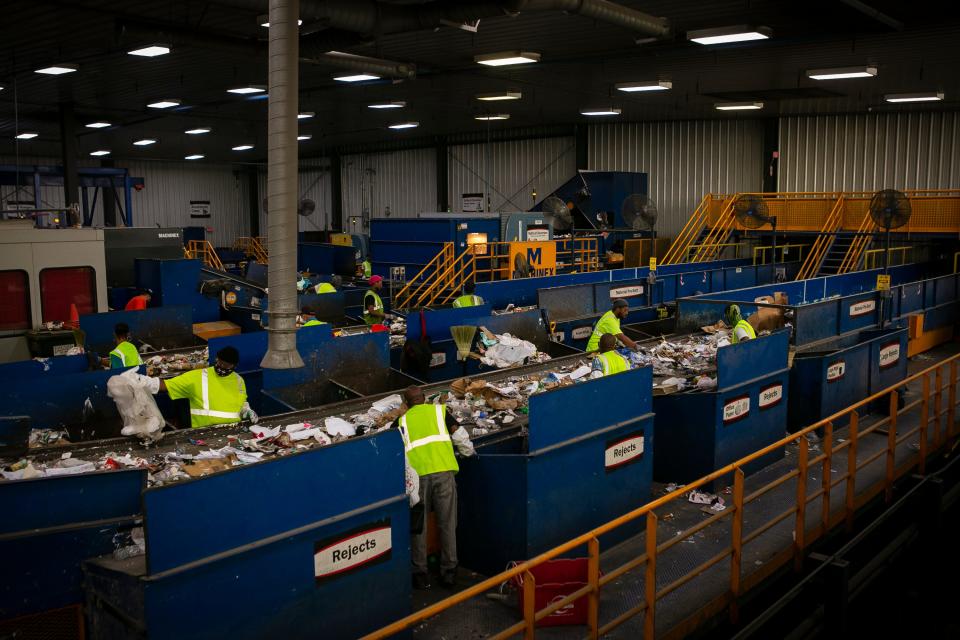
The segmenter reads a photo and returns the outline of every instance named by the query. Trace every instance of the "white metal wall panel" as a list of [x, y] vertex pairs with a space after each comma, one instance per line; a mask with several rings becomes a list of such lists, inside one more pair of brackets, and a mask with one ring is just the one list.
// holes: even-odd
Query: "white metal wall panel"
[[[311, 199], [317, 204], [314, 214], [308, 217], [298, 216], [298, 231], [318, 231], [328, 229], [332, 226], [331, 216], [332, 212], [331, 179], [328, 160], [324, 159], [301, 160], [299, 175], [299, 199]], [[261, 167], [258, 173], [259, 216], [260, 234], [266, 237], [268, 228], [268, 219], [263, 207], [263, 202], [267, 195], [267, 175], [265, 167]]]
[[780, 121], [780, 136], [779, 191], [879, 190], [884, 188], [915, 189], [960, 187], [960, 113], [911, 112], [900, 113], [827, 116], [783, 117]]
[[366, 208], [371, 218], [389, 217], [415, 217], [420, 213], [437, 211], [436, 158], [434, 148], [426, 148], [391, 152], [344, 155], [341, 160], [343, 227], [349, 228], [349, 216], [360, 216]]
[[526, 211], [535, 204], [532, 193], [536, 189], [538, 202], [575, 175], [576, 167], [574, 137], [556, 137], [475, 144], [448, 146], [448, 192], [451, 206], [455, 211], [462, 208], [462, 193], [485, 193], [489, 199], [490, 211]]
[[657, 229], [664, 237], [673, 237], [680, 231], [706, 193], [732, 193], [740, 191], [759, 191], [762, 187], [762, 156], [763, 136], [761, 123], [753, 120], [719, 119], [717, 120], [660, 122], [600, 125], [591, 126], [588, 133], [588, 150], [591, 169], [647, 172], [649, 177], [649, 194], [658, 206], [659, 214]]

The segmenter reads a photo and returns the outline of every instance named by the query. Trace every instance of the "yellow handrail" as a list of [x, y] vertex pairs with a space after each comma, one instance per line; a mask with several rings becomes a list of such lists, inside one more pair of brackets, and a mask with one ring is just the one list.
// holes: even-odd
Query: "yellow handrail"
[[[712, 566], [729, 558], [730, 589], [724, 601], [734, 615], [738, 595], [760, 582], [754, 577], [741, 580], [741, 548], [777, 523], [792, 516], [794, 523], [793, 555], [779, 554], [766, 567], [772, 570], [791, 562], [799, 566], [809, 545], [841, 524], [852, 532], [855, 512], [882, 493], [887, 503], [893, 502], [893, 482], [916, 469], [925, 472], [927, 460], [935, 451], [949, 451], [957, 435], [955, 431], [957, 399], [958, 353], [803, 429], [558, 546], [364, 636], [363, 640], [382, 640], [500, 586], [518, 576], [523, 575], [525, 601], [523, 620], [491, 637], [508, 638], [523, 632], [526, 638], [535, 638], [537, 621], [585, 596], [589, 600], [587, 626], [593, 638], [606, 634], [639, 613], [644, 613], [644, 639], [653, 640], [657, 601], [692, 580]], [[658, 544], [656, 510], [681, 500], [691, 491], [733, 473], [732, 506]], [[668, 585], [657, 590], [657, 556], [712, 524], [728, 517], [732, 519], [730, 546]], [[532, 569], [586, 545], [589, 572], [587, 585], [537, 611], [533, 601], [535, 580]], [[645, 517], [647, 552], [599, 575], [600, 536]], [[601, 627], [598, 605], [602, 587], [641, 565], [645, 568], [645, 594], [641, 603]], [[798, 447], [796, 469], [746, 495], [743, 469], [752, 462], [795, 443]], [[750, 533], [745, 534], [742, 526], [745, 506], [793, 477], [797, 478], [796, 502], [789, 510], [752, 525]], [[886, 448], [877, 455], [857, 459], [859, 438], [886, 429]], [[858, 473], [885, 454], [887, 463], [885, 475], [857, 489]], [[888, 399], [888, 416], [861, 428], [860, 412], [878, 400]], [[899, 388], [915, 381], [922, 381], [922, 397], [898, 409]], [[896, 447], [911, 439], [920, 439], [919, 455], [896, 467]], [[834, 487], [846, 488], [846, 500], [839, 513], [831, 513], [829, 500]], [[807, 525], [807, 508], [814, 500], [821, 500], [819, 522], [812, 531]], [[900, 416], [911, 411], [919, 412], [918, 425], [908, 430], [897, 426]], [[807, 435], [822, 429], [821, 454], [812, 458]], [[849, 434], [843, 443], [833, 440], [834, 424], [849, 422]], [[847, 470], [843, 473], [831, 472], [831, 465], [846, 448]], [[812, 493], [806, 490], [810, 471], [819, 472], [821, 483]], [[941, 411], [943, 391], [947, 394], [947, 406]], [[948, 384], [942, 384], [948, 368]]]
[[224, 267], [212, 244], [206, 240], [189, 240], [187, 247], [188, 256], [193, 259], [200, 259], [207, 267], [224, 271]]
[[[781, 251], [781, 262], [783, 261], [786, 251], [792, 248], [799, 248], [799, 252], [798, 261], [803, 259], [803, 250], [811, 246], [807, 244], [791, 243], [782, 245], [777, 245], [776, 249]], [[771, 244], [767, 246], [757, 246], [753, 247], [753, 264], [756, 265], [758, 254], [760, 255], [762, 260], [759, 264], [766, 264], [766, 252], [775, 249]], [[777, 263], [776, 256], [772, 255], [772, 262]]]
[[838, 275], [856, 270], [863, 252], [872, 241], [872, 236], [868, 234], [868, 230], [874, 225], [868, 209], [865, 214], [857, 230], [857, 234], [851, 243], [838, 271]]
[[239, 237], [234, 243], [233, 250], [243, 251], [247, 257], [252, 257], [257, 261], [265, 264], [268, 260], [268, 256], [266, 251], [258, 238], [252, 237]]
[[725, 202], [725, 205], [716, 223], [710, 230], [703, 242], [699, 246], [699, 248], [690, 261], [690, 262], [697, 263], [712, 259], [716, 254], [715, 250], [722, 240], [728, 236], [733, 227], [736, 218], [735, 213], [735, 204], [742, 194], [738, 193]]
[[[870, 269], [879, 268], [884, 265], [877, 264], [879, 257], [887, 250], [883, 249], [872, 249], [864, 252], [864, 269]], [[901, 252], [901, 258], [898, 264], [902, 265], [907, 263], [907, 254], [914, 248], [908, 244], [907, 246], [893, 247], [889, 248], [889, 253]]]
[[841, 227], [842, 213], [844, 206], [844, 196], [840, 194], [831, 210], [821, 227], [820, 232], [812, 248], [797, 275], [796, 280], [808, 279], [813, 276], [823, 260], [832, 242], [833, 234]]
[[[696, 260], [691, 260], [689, 253], [694, 251], [699, 252], [704, 247], [708, 247], [711, 249], [722, 249], [728, 247], [736, 247], [736, 250], [734, 258], [740, 258], [740, 247], [746, 247], [748, 243], [744, 242], [737, 242], [735, 243], [722, 243], [709, 245], [701, 244], [691, 245], [688, 249], [688, 255], [687, 257], [689, 262], [696, 262]], [[720, 251], [717, 251], [714, 257], [719, 258]]]
[[411, 300], [418, 295], [423, 286], [429, 282], [428, 273], [435, 273], [440, 269], [440, 265], [453, 259], [454, 253], [453, 242], [445, 242], [438, 253], [394, 296], [393, 306], [399, 309], [407, 308]]
[[706, 225], [709, 213], [709, 205], [713, 199], [713, 193], [707, 193], [697, 207], [662, 259], [661, 264], [672, 264], [679, 261], [681, 257], [689, 255], [687, 250]]

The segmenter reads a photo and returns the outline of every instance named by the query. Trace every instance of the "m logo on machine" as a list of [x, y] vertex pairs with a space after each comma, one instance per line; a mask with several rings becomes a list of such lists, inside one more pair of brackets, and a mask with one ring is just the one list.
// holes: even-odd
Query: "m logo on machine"
[[609, 289], [610, 299], [635, 297], [643, 294], [644, 290], [642, 285], [638, 285], [634, 286], [628, 286]]
[[778, 383], [767, 386], [761, 389], [759, 395], [758, 405], [761, 410], [769, 409], [779, 404], [783, 397], [783, 385]]
[[739, 397], [729, 400], [723, 407], [723, 420], [724, 424], [729, 424], [744, 419], [749, 415], [750, 409], [750, 399], [749, 395]]
[[631, 463], [639, 461], [642, 457], [644, 450], [644, 433], [642, 430], [606, 443], [604, 464], [606, 472], [611, 472]]
[[879, 353], [879, 369], [885, 369], [894, 366], [900, 359], [900, 342], [893, 342], [881, 347]]
[[575, 328], [571, 331], [571, 335], [572, 339], [586, 339], [590, 337], [594, 328], [587, 326], [585, 327], [579, 327]]
[[870, 313], [874, 311], [876, 307], [876, 302], [873, 300], [866, 300], [854, 304], [850, 306], [849, 313], [850, 317], [859, 317]]
[[391, 557], [392, 545], [392, 533], [389, 519], [367, 524], [347, 532], [315, 543], [314, 548], [314, 566], [316, 583], [321, 583], [368, 565], [387, 561]]
[[828, 365], [826, 378], [828, 383], [836, 382], [844, 377], [845, 373], [845, 360], [839, 360]]

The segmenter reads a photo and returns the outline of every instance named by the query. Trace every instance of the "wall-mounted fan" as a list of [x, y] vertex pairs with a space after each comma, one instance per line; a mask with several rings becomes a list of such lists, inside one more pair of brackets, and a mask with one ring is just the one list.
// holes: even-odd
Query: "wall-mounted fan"
[[777, 217], [769, 215], [767, 205], [762, 197], [755, 195], [743, 195], [738, 198], [734, 205], [734, 212], [738, 223], [747, 229], [758, 229], [769, 224], [772, 230], [772, 253], [774, 263], [776, 259], [776, 231]]
[[909, 200], [905, 194], [895, 189], [885, 189], [875, 193], [871, 199], [869, 206], [869, 212], [874, 223], [885, 231], [885, 247], [883, 267], [883, 273], [887, 273], [888, 268], [890, 244], [890, 231], [906, 224], [910, 219], [912, 208]]
[[548, 196], [541, 204], [541, 210], [552, 224], [554, 232], [568, 232], [573, 230], [573, 217], [570, 210], [562, 199], [556, 196]]
[[649, 229], [652, 238], [656, 238], [655, 227], [658, 215], [658, 211], [655, 202], [647, 196], [642, 194], [631, 194], [625, 198], [621, 206], [621, 216], [625, 224], [633, 230]]

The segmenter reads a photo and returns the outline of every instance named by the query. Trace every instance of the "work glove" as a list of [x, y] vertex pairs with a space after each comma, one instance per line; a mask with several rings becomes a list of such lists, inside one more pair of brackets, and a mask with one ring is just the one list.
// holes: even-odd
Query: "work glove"
[[450, 436], [459, 454], [464, 457], [469, 457], [476, 454], [473, 444], [465, 428], [460, 427]]
[[241, 408], [240, 415], [242, 420], [248, 421], [253, 424], [257, 424], [259, 420], [259, 416], [252, 409], [246, 401]]

